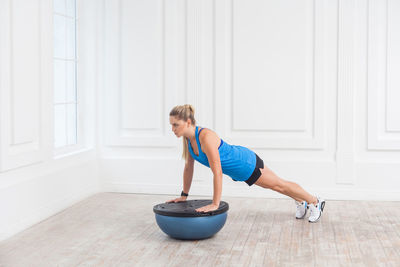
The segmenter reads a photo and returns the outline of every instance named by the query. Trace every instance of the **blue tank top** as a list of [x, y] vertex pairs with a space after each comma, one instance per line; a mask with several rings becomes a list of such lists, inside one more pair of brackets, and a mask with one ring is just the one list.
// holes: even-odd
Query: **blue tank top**
[[[256, 164], [256, 157], [255, 153], [251, 150], [245, 147], [241, 146], [231, 145], [225, 142], [221, 138], [221, 142], [218, 149], [219, 153], [222, 170], [223, 173], [229, 176], [234, 180], [239, 181], [244, 181], [248, 179], [254, 171]], [[193, 158], [205, 166], [210, 167], [207, 156], [201, 149], [199, 138], [198, 126], [196, 126], [195, 132], [195, 136], [199, 152], [199, 154], [197, 157], [194, 153], [189, 139], [188, 139], [188, 148], [190, 153]]]

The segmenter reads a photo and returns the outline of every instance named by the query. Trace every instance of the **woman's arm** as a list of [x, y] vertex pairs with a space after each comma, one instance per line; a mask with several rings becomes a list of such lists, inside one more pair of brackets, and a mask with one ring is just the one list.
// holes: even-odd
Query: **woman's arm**
[[[183, 179], [183, 192], [188, 194], [191, 186], [193, 175], [194, 165], [194, 161], [193, 157], [189, 154], [189, 156], [184, 168]], [[186, 196], [182, 196], [177, 198], [166, 201], [167, 202], [165, 203], [186, 201], [187, 197]]]
[[191, 186], [193, 176], [194, 166], [194, 161], [193, 157], [189, 154], [188, 159], [186, 163], [184, 168], [183, 179], [183, 191], [188, 194]]
[[220, 142], [218, 137], [214, 133], [210, 132], [206, 132], [202, 137], [201, 142], [202, 146], [202, 150], [207, 156], [210, 167], [213, 173], [213, 203], [204, 207], [197, 209], [197, 211], [202, 211], [206, 212], [218, 209], [220, 203], [222, 192], [222, 179], [223, 175], [222, 170], [218, 148]]

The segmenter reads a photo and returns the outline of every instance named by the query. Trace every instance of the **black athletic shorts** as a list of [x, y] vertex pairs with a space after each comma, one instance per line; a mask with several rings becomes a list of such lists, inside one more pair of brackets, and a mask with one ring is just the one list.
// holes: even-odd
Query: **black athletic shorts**
[[254, 170], [250, 177], [245, 181], [249, 186], [250, 186], [256, 182], [261, 175], [261, 172], [259, 168], [264, 168], [264, 164], [262, 159], [256, 154], [256, 165]]

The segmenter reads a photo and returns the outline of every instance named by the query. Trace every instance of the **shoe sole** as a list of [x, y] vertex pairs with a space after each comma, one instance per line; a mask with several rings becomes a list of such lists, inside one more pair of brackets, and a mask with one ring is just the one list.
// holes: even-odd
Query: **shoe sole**
[[323, 209], [324, 211], [325, 202], [324, 200], [321, 204], [321, 211], [320, 215], [315, 221], [311, 221], [309, 220], [310, 223], [314, 223], [318, 222], [322, 215]]
[[296, 219], [304, 219], [306, 215], [307, 212], [305, 212], [305, 214], [301, 217], [296, 217]]

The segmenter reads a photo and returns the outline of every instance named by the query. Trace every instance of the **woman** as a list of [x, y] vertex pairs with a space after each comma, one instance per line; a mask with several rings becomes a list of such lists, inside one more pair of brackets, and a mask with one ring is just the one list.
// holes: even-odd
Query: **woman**
[[197, 212], [206, 212], [218, 209], [221, 198], [222, 188], [222, 178], [223, 174], [229, 175], [234, 181], [245, 181], [250, 187], [253, 183], [264, 188], [268, 188], [288, 196], [294, 199], [296, 204], [296, 219], [303, 219], [307, 213], [307, 209], [310, 209], [309, 222], [316, 222], [320, 219], [325, 204], [324, 200], [310, 194], [297, 184], [289, 181], [284, 180], [279, 177], [264, 165], [263, 161], [252, 151], [246, 147], [231, 145], [220, 139], [216, 133], [209, 129], [196, 126], [196, 121], [194, 117], [194, 109], [191, 105], [175, 106], [170, 113], [170, 122], [173, 131], [177, 137], [183, 136], [183, 158], [185, 158], [185, 165], [183, 178], [183, 190], [180, 197], [166, 202], [177, 202], [186, 200], [192, 182], [194, 163], [195, 159], [204, 165], [211, 168], [213, 175], [214, 192], [212, 204], [196, 209]]

